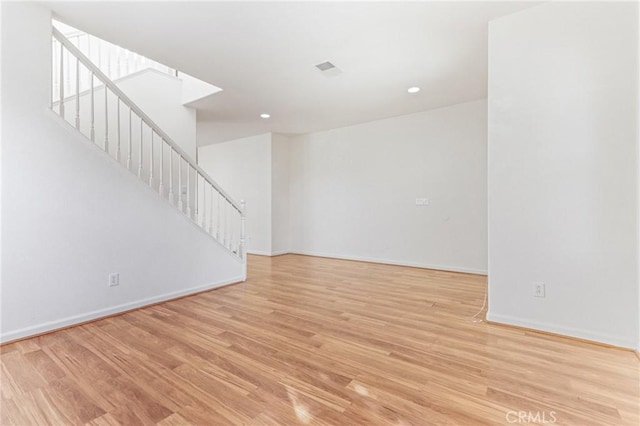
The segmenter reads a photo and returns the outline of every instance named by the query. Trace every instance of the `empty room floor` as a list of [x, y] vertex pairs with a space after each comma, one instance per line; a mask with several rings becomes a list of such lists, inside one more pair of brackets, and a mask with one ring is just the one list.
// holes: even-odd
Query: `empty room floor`
[[639, 425], [640, 363], [632, 352], [554, 336], [472, 321], [484, 302], [486, 276], [292, 255], [271, 258], [250, 256], [248, 282], [157, 305], [1, 347], [1, 425], [83, 424], [104, 425], [128, 424], [197, 425], [254, 424], [372, 425], [509, 424], [522, 412], [539, 423], [582, 425]]

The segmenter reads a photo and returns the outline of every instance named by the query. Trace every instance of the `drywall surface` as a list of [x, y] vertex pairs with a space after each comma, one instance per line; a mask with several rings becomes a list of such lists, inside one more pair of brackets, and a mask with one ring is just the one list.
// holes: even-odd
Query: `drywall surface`
[[[47, 8], [34, 4], [4, 2], [2, 6], [2, 214], [1, 341], [7, 341], [173, 297], [241, 280], [244, 273], [243, 265], [145, 184], [49, 110], [50, 95], [51, 15]], [[110, 273], [120, 273], [119, 286], [108, 287]]]
[[261, 135], [202, 147], [198, 148], [198, 163], [228, 194], [236, 200], [246, 200], [246, 251], [261, 254], [271, 254], [271, 223], [272, 219], [271, 208], [271, 134]]
[[[489, 320], [545, 330], [626, 347], [634, 347], [638, 344], [637, 151], [638, 102], [638, 5], [633, 3], [551, 2], [490, 22], [489, 43]], [[545, 283], [546, 297], [533, 297], [533, 285], [537, 282]]]
[[[291, 250], [300, 253], [376, 261], [450, 270], [485, 273], [486, 269], [486, 223], [487, 219], [486, 184], [486, 99], [323, 132], [292, 137], [290, 144], [290, 196]], [[416, 205], [416, 199], [428, 199], [428, 205]]]

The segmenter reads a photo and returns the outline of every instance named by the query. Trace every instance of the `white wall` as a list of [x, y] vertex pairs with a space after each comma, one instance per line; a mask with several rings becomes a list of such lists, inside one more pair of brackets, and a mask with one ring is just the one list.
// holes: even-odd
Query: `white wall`
[[271, 254], [271, 188], [272, 184], [271, 169], [271, 134], [265, 134], [237, 140], [204, 146], [198, 149], [198, 163], [235, 201], [246, 200], [246, 251], [262, 254]]
[[[636, 347], [638, 335], [637, 161], [638, 91], [638, 4], [585, 2], [575, 3], [551, 2], [490, 22], [489, 46], [489, 320], [535, 328], [627, 347]], [[532, 282], [546, 283], [546, 298], [533, 297]]]
[[[291, 144], [291, 198], [292, 248], [295, 252], [481, 273], [486, 271], [486, 100], [472, 102], [293, 138]], [[429, 206], [415, 206], [415, 198], [429, 198]]]
[[277, 254], [286, 253], [291, 250], [290, 219], [290, 158], [291, 142], [290, 137], [286, 135], [273, 133], [272, 138], [271, 166], [272, 192], [271, 196], [272, 202], [272, 239], [271, 254]]
[[[6, 341], [171, 297], [242, 279], [243, 267], [220, 246], [129, 172], [107, 156], [48, 110], [50, 91], [50, 10], [34, 4], [3, 2], [2, 7], [2, 229], [1, 340]], [[120, 286], [108, 288], [108, 273], [120, 272]]]

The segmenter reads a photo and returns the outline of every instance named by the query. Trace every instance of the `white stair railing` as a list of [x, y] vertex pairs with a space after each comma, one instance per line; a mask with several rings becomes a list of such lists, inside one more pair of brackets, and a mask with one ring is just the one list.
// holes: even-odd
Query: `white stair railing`
[[[153, 69], [173, 76], [177, 75], [177, 70], [152, 60], [148, 58], [84, 32], [77, 30], [63, 32], [57, 28], [56, 29], [76, 47], [98, 68], [111, 80], [116, 80], [146, 69]], [[63, 61], [60, 66], [60, 50], [54, 47], [52, 58], [54, 64], [61, 67], [55, 71], [61, 72], [68, 77], [74, 74], [73, 63]], [[68, 78], [54, 80], [54, 84], [58, 90], [58, 84], [64, 84], [64, 92], [68, 94], [73, 93], [76, 87], [72, 87], [73, 80]], [[87, 76], [82, 75], [78, 81], [80, 91], [86, 91], [91, 87]], [[59, 100], [56, 95], [53, 100], [55, 103]], [[55, 37], [52, 42], [57, 43]], [[53, 93], [60, 93], [57, 89]], [[60, 25], [54, 21], [54, 25]]]
[[245, 261], [245, 225], [244, 202], [237, 203], [196, 164], [179, 146], [111, 81], [98, 67], [54, 26], [53, 30], [52, 79], [52, 98], [51, 109], [121, 164], [136, 175], [238, 258]]

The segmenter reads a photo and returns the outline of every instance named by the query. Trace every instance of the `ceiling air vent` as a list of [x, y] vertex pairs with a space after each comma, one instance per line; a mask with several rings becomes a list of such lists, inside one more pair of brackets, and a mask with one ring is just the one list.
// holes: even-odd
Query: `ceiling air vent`
[[322, 74], [328, 77], [335, 76], [341, 73], [341, 70], [335, 66], [335, 65], [328, 61], [324, 62], [316, 65], [315, 66], [318, 70], [322, 72]]
[[316, 65], [316, 69], [317, 67], [319, 70], [324, 72], [333, 68], [335, 68], [335, 65], [328, 61], [321, 63]]

